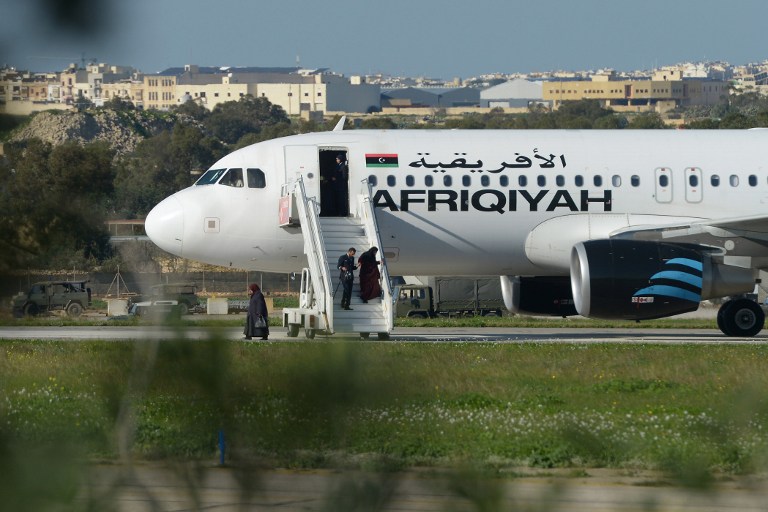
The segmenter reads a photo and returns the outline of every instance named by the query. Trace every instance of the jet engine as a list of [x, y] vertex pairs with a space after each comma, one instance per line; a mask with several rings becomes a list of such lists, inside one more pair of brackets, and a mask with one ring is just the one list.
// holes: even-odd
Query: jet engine
[[507, 309], [516, 314], [526, 314], [556, 316], [569, 316], [577, 314], [574, 304], [569, 278], [565, 276], [541, 276], [537, 277], [501, 276], [502, 292]]
[[716, 263], [703, 246], [629, 240], [594, 240], [575, 244], [571, 253], [571, 286], [576, 310], [581, 315], [594, 318], [639, 320], [665, 317], [696, 310], [701, 300], [751, 292], [755, 284], [753, 270]]

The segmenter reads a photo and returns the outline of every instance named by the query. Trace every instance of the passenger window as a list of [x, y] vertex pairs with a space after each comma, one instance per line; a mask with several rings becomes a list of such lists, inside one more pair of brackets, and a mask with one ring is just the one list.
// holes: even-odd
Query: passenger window
[[468, 187], [471, 186], [471, 180], [470, 176], [465, 175], [463, 176], [462, 177], [462, 184], [464, 187]]
[[432, 187], [434, 182], [433, 177], [431, 176], [425, 176], [425, 185], [428, 187]]
[[733, 187], [737, 187], [739, 184], [739, 180], [738, 176], [734, 174], [735, 175], [730, 175], [729, 182], [730, 180], [730, 185]]
[[621, 177], [618, 175], [613, 175], [612, 178], [612, 185], [617, 188], [621, 186]]
[[720, 183], [720, 180], [719, 175], [718, 175], [714, 174], [716, 175], [712, 175], [710, 179], [710, 182], [713, 187], [718, 187]]
[[482, 176], [481, 179], [481, 185], [484, 187], [488, 187], [490, 184], [490, 178], [487, 176]]
[[375, 175], [371, 175], [368, 177], [368, 181], [370, 185], [374, 187], [377, 186], [377, 178]]
[[226, 169], [208, 169], [198, 180], [194, 185], [208, 185], [216, 183], [219, 179], [226, 171]]
[[452, 180], [451, 176], [447, 175], [443, 177], [444, 186], [451, 186], [452, 184]]
[[689, 178], [689, 186], [694, 187], [698, 187], [699, 183], [699, 179], [697, 175], [690, 175]]
[[233, 187], [242, 188], [244, 184], [243, 181], [243, 175], [242, 168], [230, 168], [226, 173], [219, 182], [218, 184]]
[[518, 182], [519, 186], [523, 187], [527, 186], [527, 177], [523, 175], [522, 175], [518, 177]]
[[557, 175], [556, 178], [556, 185], [559, 187], [563, 187], [565, 184], [565, 180], [564, 176], [560, 175]]
[[415, 183], [415, 180], [413, 176], [411, 175], [407, 175], [406, 178], [406, 185], [409, 187], [413, 187]]
[[542, 175], [539, 175], [537, 178], [537, 182], [538, 186], [542, 187], [546, 186], [546, 177]]
[[659, 185], [664, 188], [668, 187], [669, 183], [669, 177], [666, 175], [660, 175], [659, 178]]
[[631, 186], [634, 187], [638, 187], [640, 184], [640, 177], [637, 175], [632, 175], [631, 180]]
[[396, 184], [396, 180], [395, 176], [391, 175], [390, 175], [388, 176], [387, 177], [387, 185], [390, 187], [394, 187]]
[[266, 184], [265, 173], [261, 169], [255, 168], [247, 168], [248, 188], [265, 188]]
[[758, 181], [757, 176], [753, 175], [750, 175], [748, 178], [749, 185], [753, 187], [757, 186]]
[[595, 177], [594, 175], [593, 182], [595, 187], [599, 187], [602, 186], [603, 182], [602, 177], [598, 175], [596, 175]]
[[509, 178], [506, 176], [501, 176], [499, 182], [501, 187], [505, 187], [509, 186]]
[[578, 187], [582, 187], [584, 184], [584, 180], [583, 176], [579, 175], [576, 175], [574, 181], [576, 186]]

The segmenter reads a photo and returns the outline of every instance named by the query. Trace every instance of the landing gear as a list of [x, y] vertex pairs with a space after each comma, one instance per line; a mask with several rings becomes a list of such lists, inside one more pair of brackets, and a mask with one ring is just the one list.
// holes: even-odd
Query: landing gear
[[299, 333], [301, 327], [297, 324], [289, 324], [287, 331], [287, 336], [290, 337], [297, 337]]
[[765, 322], [765, 315], [762, 309], [755, 301], [744, 298], [726, 301], [720, 308], [717, 315], [717, 324], [721, 331], [728, 336], [737, 337], [750, 337], [754, 336], [762, 330]]
[[307, 328], [309, 329], [305, 329], [305, 335], [307, 339], [314, 339], [316, 332], [316, 330], [315, 329], [311, 329]]

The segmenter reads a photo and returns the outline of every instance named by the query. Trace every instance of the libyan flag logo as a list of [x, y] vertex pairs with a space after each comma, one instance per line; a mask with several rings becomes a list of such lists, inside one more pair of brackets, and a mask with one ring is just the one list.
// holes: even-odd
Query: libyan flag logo
[[398, 167], [398, 154], [365, 154], [366, 162], [366, 167]]

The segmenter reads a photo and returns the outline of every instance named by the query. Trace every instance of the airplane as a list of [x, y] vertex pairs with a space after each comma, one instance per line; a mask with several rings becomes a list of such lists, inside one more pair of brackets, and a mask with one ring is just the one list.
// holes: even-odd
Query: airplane
[[[768, 147], [765, 130], [342, 130], [343, 119], [334, 131], [296, 135], [261, 142], [232, 152], [218, 161], [192, 185], [161, 201], [147, 216], [145, 226], [149, 238], [163, 250], [183, 258], [240, 269], [273, 272], [297, 272], [309, 264], [302, 227], [281, 221], [281, 197], [286, 197], [286, 184], [303, 183], [304, 200], [317, 203], [320, 219], [354, 216], [366, 196], [375, 212], [382, 259], [391, 275], [500, 276], [506, 307], [514, 313], [633, 320], [656, 319], [696, 310], [702, 300], [726, 298], [717, 314], [718, 327], [728, 336], [750, 337], [760, 332], [766, 316], [751, 295], [768, 265]], [[349, 169], [342, 206], [336, 203], [328, 180], [340, 155]]]

